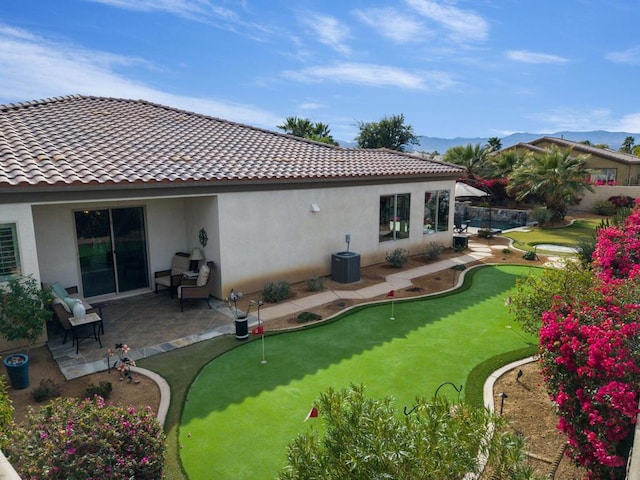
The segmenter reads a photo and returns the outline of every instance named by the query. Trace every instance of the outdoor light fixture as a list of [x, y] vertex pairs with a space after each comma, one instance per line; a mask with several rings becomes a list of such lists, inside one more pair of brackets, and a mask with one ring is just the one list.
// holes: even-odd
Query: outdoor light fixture
[[501, 400], [500, 415], [504, 414], [503, 413], [504, 400], [509, 397], [508, 396], [506, 393], [502, 392], [500, 392], [498, 396], [502, 399]]
[[311, 206], [311, 211], [315, 213], [320, 212], [320, 208], [318, 204], [314, 203], [312, 203]]
[[516, 376], [516, 381], [519, 382], [521, 377], [523, 376], [523, 371], [520, 369], [519, 369]]

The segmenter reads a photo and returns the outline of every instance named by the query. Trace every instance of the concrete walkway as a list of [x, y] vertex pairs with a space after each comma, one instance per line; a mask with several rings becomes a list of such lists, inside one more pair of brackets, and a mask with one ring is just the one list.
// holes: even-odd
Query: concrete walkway
[[[412, 286], [412, 280], [441, 271], [446, 270], [454, 266], [474, 262], [491, 256], [491, 248], [482, 244], [470, 242], [470, 253], [454, 258], [435, 262], [430, 264], [396, 273], [387, 276], [384, 282], [357, 290], [330, 290], [291, 301], [261, 308], [261, 319], [265, 321], [292, 315], [307, 310], [335, 301], [348, 299], [367, 300], [387, 294], [390, 290], [398, 290]], [[505, 248], [500, 245], [500, 249]]]

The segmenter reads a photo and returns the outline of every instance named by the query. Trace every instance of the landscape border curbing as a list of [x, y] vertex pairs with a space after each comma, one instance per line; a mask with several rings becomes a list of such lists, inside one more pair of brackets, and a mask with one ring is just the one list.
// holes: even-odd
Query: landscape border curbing
[[147, 377], [154, 381], [158, 385], [160, 392], [160, 401], [156, 417], [161, 426], [164, 426], [170, 403], [170, 388], [167, 382], [164, 378], [152, 371], [138, 367], [131, 367], [131, 371]]

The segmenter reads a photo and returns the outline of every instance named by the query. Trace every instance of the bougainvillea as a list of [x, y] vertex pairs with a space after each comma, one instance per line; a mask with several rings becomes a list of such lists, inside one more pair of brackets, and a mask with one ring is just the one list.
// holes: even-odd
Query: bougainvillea
[[58, 398], [39, 410], [38, 414], [30, 413], [25, 425], [21, 425], [13, 434], [4, 452], [21, 477], [27, 479], [113, 479], [157, 480], [162, 476], [164, 450], [164, 433], [156, 418], [150, 410], [137, 412], [131, 407], [127, 408], [108, 405], [99, 397], [80, 401], [70, 398]]
[[638, 413], [640, 382], [640, 329], [638, 297], [640, 290], [640, 212], [637, 206], [622, 228], [614, 227], [604, 228], [599, 231], [594, 258], [594, 282], [590, 295], [582, 296], [578, 302], [569, 303], [572, 297], [566, 297], [568, 302], [556, 301], [550, 310], [543, 313], [540, 337], [542, 370], [549, 393], [557, 409], [559, 417], [558, 428], [567, 435], [569, 443], [569, 455], [588, 470], [591, 479], [624, 478], [624, 471]]

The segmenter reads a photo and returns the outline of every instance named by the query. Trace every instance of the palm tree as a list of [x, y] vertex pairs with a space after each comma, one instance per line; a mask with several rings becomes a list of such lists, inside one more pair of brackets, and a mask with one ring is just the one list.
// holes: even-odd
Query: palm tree
[[316, 141], [333, 145], [339, 145], [330, 134], [330, 130], [328, 125], [320, 122], [313, 123], [308, 119], [299, 118], [294, 116], [295, 117], [287, 117], [282, 125], [278, 125], [277, 128], [284, 131], [286, 133], [296, 136], [309, 139]]
[[508, 193], [514, 195], [518, 201], [526, 199], [541, 199], [553, 213], [555, 219], [564, 219], [568, 205], [574, 204], [585, 190], [594, 191], [588, 180], [588, 170], [583, 167], [587, 156], [573, 157], [571, 149], [563, 150], [554, 147], [542, 153], [532, 155], [529, 159], [514, 170], [509, 179]]
[[515, 168], [524, 163], [532, 156], [531, 152], [527, 150], [519, 148], [516, 148], [492, 155], [487, 158], [486, 165], [486, 178], [504, 178], [509, 177]]
[[482, 147], [479, 142], [474, 146], [470, 143], [465, 146], [458, 146], [448, 149], [444, 156], [444, 161], [466, 167], [467, 171], [467, 176], [471, 178], [475, 178], [481, 175], [486, 167], [485, 162], [486, 162], [489, 151], [487, 147]]
[[491, 152], [497, 151], [502, 149], [502, 145], [501, 140], [499, 137], [490, 137], [487, 142], [487, 146]]

